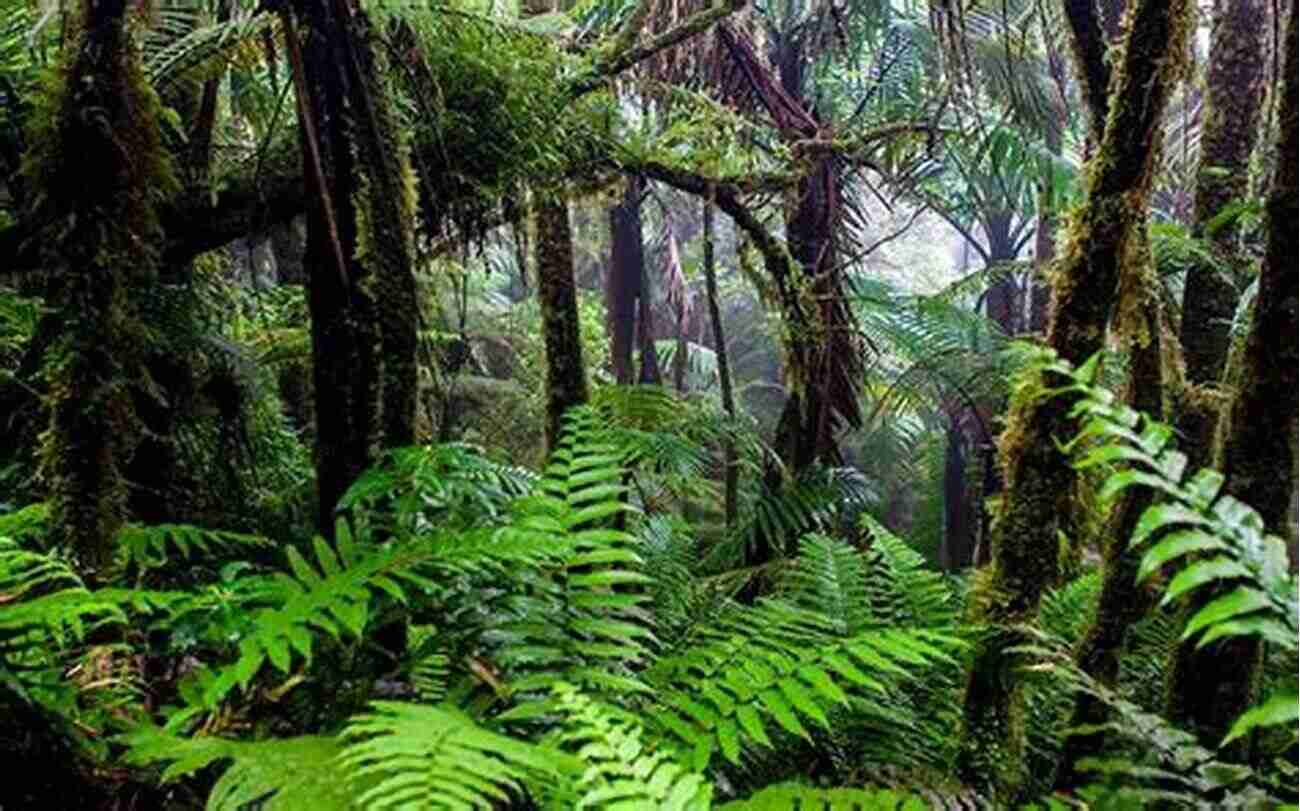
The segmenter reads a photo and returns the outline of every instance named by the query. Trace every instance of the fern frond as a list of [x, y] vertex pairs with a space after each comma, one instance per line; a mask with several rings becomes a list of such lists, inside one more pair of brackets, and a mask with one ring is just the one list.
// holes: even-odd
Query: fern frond
[[366, 550], [356, 545], [344, 521], [337, 524], [335, 549], [319, 537], [314, 540], [315, 566], [292, 546], [285, 551], [292, 574], [280, 573], [273, 582], [280, 605], [262, 609], [254, 615], [250, 632], [239, 643], [239, 660], [219, 673], [204, 696], [211, 708], [237, 686], [244, 690], [268, 661], [279, 671], [288, 674], [295, 653], [310, 663], [315, 632], [319, 631], [339, 640], [344, 634], [360, 639], [368, 618], [371, 594], [379, 590], [402, 602], [406, 599], [400, 580], [433, 589], [435, 585], [415, 572], [416, 567], [430, 558], [428, 551], [401, 546]]
[[264, 811], [295, 811], [306, 808], [316, 811], [354, 811], [353, 793], [344, 781], [339, 779], [337, 762], [342, 746], [332, 737], [308, 736], [253, 742], [245, 742], [207, 736], [188, 738], [176, 736], [153, 727], [143, 727], [117, 739], [128, 746], [127, 762], [141, 765], [167, 763], [160, 778], [165, 783], [192, 774], [222, 761], [232, 761], [213, 787], [206, 804], [206, 811], [242, 811], [253, 806]]
[[531, 471], [491, 461], [479, 447], [463, 443], [401, 448], [388, 451], [379, 463], [362, 474], [338, 502], [339, 513], [364, 511], [368, 519], [395, 533], [411, 534], [438, 528], [481, 526], [498, 520], [510, 501], [528, 492], [538, 478]]
[[869, 544], [865, 557], [868, 563], [867, 579], [871, 609], [877, 622], [912, 627], [951, 627], [956, 623], [959, 606], [952, 588], [942, 574], [928, 568], [924, 558], [868, 514], [860, 516], [860, 525], [868, 534]]
[[[1294, 653], [1300, 645], [1300, 612], [1296, 576], [1289, 571], [1284, 542], [1266, 534], [1258, 512], [1229, 495], [1219, 495], [1225, 478], [1209, 468], [1185, 477], [1187, 458], [1171, 446], [1174, 429], [1119, 402], [1112, 393], [1094, 384], [1098, 365], [1096, 357], [1075, 369], [1051, 356], [1042, 362], [1043, 368], [1070, 380], [1067, 389], [1080, 396], [1071, 413], [1083, 421], [1073, 447], [1091, 439], [1092, 443], [1075, 464], [1079, 468], [1125, 465], [1108, 477], [1098, 497], [1106, 501], [1131, 486], [1151, 487], [1162, 499], [1148, 507], [1135, 526], [1131, 546], [1149, 545], [1139, 566], [1138, 579], [1148, 579], [1169, 566], [1178, 570], [1166, 584], [1162, 606], [1213, 586], [1217, 594], [1188, 619], [1182, 639], [1198, 638], [1197, 646], [1235, 636], [1257, 636]], [[1300, 702], [1294, 692], [1246, 713], [1228, 733], [1226, 743], [1259, 726], [1295, 722], [1300, 716]]]
[[642, 742], [643, 729], [624, 714], [601, 705], [578, 692], [570, 685], [560, 683], [552, 689], [567, 722], [557, 739], [566, 750], [575, 751], [584, 768], [576, 783], [552, 797], [550, 806], [557, 811], [572, 809], [661, 809], [665, 811], [708, 811], [712, 789], [700, 774], [688, 771], [662, 751], [654, 751]]
[[31, 542], [48, 534], [50, 510], [48, 502], [36, 502], [20, 509], [0, 515], [0, 536], [19, 542]]
[[746, 799], [726, 803], [716, 807], [716, 811], [837, 811], [841, 809], [853, 809], [857, 811], [925, 811], [931, 807], [925, 800], [918, 796], [889, 789], [819, 788], [790, 783], [768, 787]]
[[142, 572], [166, 566], [178, 559], [187, 560], [256, 547], [270, 547], [271, 542], [259, 536], [180, 524], [140, 525], [130, 524], [121, 529], [116, 538], [119, 562]]
[[342, 736], [348, 743], [338, 761], [356, 786], [368, 786], [357, 796], [357, 804], [368, 811], [411, 808], [432, 809], [492, 808], [494, 802], [504, 802], [521, 793], [526, 785], [537, 781], [544, 785], [573, 778], [580, 770], [575, 760], [558, 751], [522, 741], [487, 730], [456, 709], [445, 705], [431, 707], [395, 702], [373, 702], [371, 713], [352, 719]]
[[699, 641], [684, 653], [658, 661], [645, 678], [655, 687], [660, 707], [648, 716], [692, 751], [692, 767], [703, 769], [717, 751], [734, 764], [739, 764], [743, 745], [772, 746], [767, 727], [772, 722], [794, 736], [809, 737], [808, 721], [826, 729], [829, 725], [827, 713], [834, 705], [848, 706], [852, 700], [891, 715], [872, 701], [871, 694], [882, 697], [923, 669], [941, 662], [953, 663], [949, 652], [961, 644], [953, 637], [937, 632], [883, 628], [841, 639], [834, 638], [832, 624], [822, 615], [770, 599], [754, 607], [726, 612], [713, 625], [698, 632]]
[[803, 609], [819, 612], [826, 617], [837, 636], [849, 636], [864, 630], [874, 622], [867, 584], [867, 569], [860, 551], [843, 542], [820, 534], [808, 534], [801, 539], [798, 559], [784, 574], [777, 593]]

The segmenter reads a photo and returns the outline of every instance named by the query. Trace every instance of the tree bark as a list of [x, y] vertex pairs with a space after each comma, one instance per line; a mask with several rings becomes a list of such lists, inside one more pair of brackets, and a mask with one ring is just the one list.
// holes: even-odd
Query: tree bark
[[[703, 272], [705, 280], [707, 300], [716, 355], [722, 406], [729, 419], [734, 421], [736, 413], [728, 353], [719, 303], [715, 268], [714, 245], [714, 218], [713, 201], [705, 199], [703, 213]], [[724, 511], [726, 527], [731, 528], [736, 523], [738, 500], [738, 470], [735, 443], [729, 436], [724, 442]]]
[[[1297, 402], [1297, 368], [1300, 358], [1297, 348], [1297, 177], [1300, 140], [1297, 136], [1297, 3], [1290, 0], [1285, 33], [1283, 81], [1279, 91], [1279, 139], [1276, 146], [1277, 163], [1267, 206], [1268, 242], [1251, 323], [1239, 368], [1231, 370], [1235, 395], [1219, 423], [1217, 465], [1226, 478], [1225, 492], [1258, 509], [1267, 531], [1284, 537], [1288, 530], [1288, 510], [1296, 486]], [[1169, 709], [1172, 718], [1191, 727], [1206, 745], [1217, 745], [1232, 723], [1252, 703], [1254, 676], [1260, 657], [1260, 643], [1255, 638], [1236, 638], [1195, 650], [1193, 639], [1179, 648], [1171, 682]], [[1221, 591], [1197, 599], [1200, 605]]]
[[[1001, 802], [1013, 802], [1022, 778], [1025, 732], [1019, 708], [1023, 698], [1014, 660], [1005, 650], [1023, 640], [1013, 627], [1034, 619], [1044, 588], [1056, 579], [1058, 539], [1062, 518], [1070, 515], [1077, 474], [1055, 445], [1073, 434], [1075, 422], [1068, 417], [1071, 397], [1014, 399], [1000, 446], [1007, 487], [993, 540], [994, 573], [987, 593], [979, 596], [983, 621], [996, 628], [977, 644], [964, 705], [964, 723], [957, 768], [963, 780]], [[1071, 222], [1068, 242], [1059, 262], [1047, 342], [1064, 360], [1078, 365], [1100, 350], [1113, 311], [1117, 286], [1142, 243], [1143, 213], [1150, 191], [1159, 143], [1161, 117], [1186, 57], [1186, 42], [1194, 22], [1190, 0], [1138, 0], [1131, 10], [1121, 52], [1110, 87], [1109, 110], [1098, 154], [1088, 167], [1085, 203]], [[1141, 328], [1132, 313], [1121, 312], [1116, 327], [1121, 336]]]
[[642, 277], [644, 273], [644, 254], [642, 238], [641, 199], [645, 181], [636, 176], [630, 176], [625, 183], [622, 200], [609, 211], [611, 235], [611, 254], [606, 296], [609, 316], [611, 362], [616, 382], [629, 385], [633, 380], [633, 348], [638, 318], [638, 304], [642, 297]]
[[[1182, 308], [1181, 335], [1187, 382], [1195, 387], [1220, 383], [1230, 346], [1230, 328], [1239, 295], [1232, 272], [1247, 264], [1238, 247], [1239, 227], [1233, 222], [1210, 233], [1211, 220], [1230, 204], [1249, 194], [1249, 162], [1256, 143], [1265, 85], [1263, 58], [1268, 4], [1262, 0], [1216, 0], [1209, 63], [1207, 67], [1200, 144], [1201, 154], [1195, 184], [1193, 233], [1209, 241], [1217, 263], [1197, 262], [1187, 271]], [[1193, 470], [1210, 462], [1218, 410], [1205, 398], [1191, 398], [1178, 416], [1177, 426], [1184, 439], [1181, 446]]]
[[146, 81], [126, 28], [126, 0], [102, 0], [84, 4], [81, 30], [63, 68], [53, 120], [35, 137], [28, 174], [32, 187], [44, 193], [32, 220], [46, 225], [37, 239], [44, 266], [53, 270], [46, 296], [63, 325], [45, 360], [51, 418], [41, 451], [51, 502], [52, 542], [72, 548], [87, 580], [95, 582], [112, 562], [115, 534], [127, 517], [129, 483], [124, 474], [141, 436], [130, 385], [144, 376], [147, 333], [131, 299], [132, 289], [148, 288], [156, 282], [158, 253], [162, 238], [156, 214], [156, 203], [177, 188], [156, 121], [161, 105]]
[[586, 375], [582, 352], [573, 264], [573, 249], [568, 207], [562, 197], [550, 192], [541, 194], [536, 201], [538, 294], [541, 307], [546, 358], [546, 440], [548, 453], [556, 449], [562, 430], [564, 412], [570, 407], [588, 402]]
[[[368, 20], [363, 13], [338, 0], [296, 0], [292, 15], [286, 13], [289, 52], [298, 85], [301, 142], [308, 197], [306, 266], [312, 269], [309, 283], [317, 441], [318, 527], [324, 535], [332, 536], [335, 505], [349, 486], [372, 463], [380, 446], [413, 444], [416, 407], [416, 338], [418, 327], [410, 232], [413, 204], [387, 96], [379, 83]], [[295, 18], [304, 22], [304, 34], [299, 42], [292, 23]]]

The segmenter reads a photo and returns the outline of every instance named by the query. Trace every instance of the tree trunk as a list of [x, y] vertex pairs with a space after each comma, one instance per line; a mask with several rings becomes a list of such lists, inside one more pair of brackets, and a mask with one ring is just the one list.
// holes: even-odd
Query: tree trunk
[[[1297, 152], [1300, 148], [1297, 132], [1297, 2], [1290, 0], [1285, 33], [1283, 81], [1280, 89], [1277, 163], [1267, 207], [1268, 243], [1252, 318], [1239, 368], [1231, 370], [1236, 393], [1219, 425], [1217, 465], [1226, 478], [1225, 492], [1258, 509], [1268, 532], [1286, 536], [1289, 506], [1296, 486], [1297, 402], [1297, 366], [1300, 362], [1297, 346]], [[1172, 718], [1191, 727], [1206, 745], [1217, 745], [1237, 717], [1248, 708], [1252, 700], [1254, 674], [1260, 658], [1260, 644], [1255, 638], [1236, 638], [1195, 650], [1193, 639], [1179, 648], [1171, 683], [1169, 712]], [[1218, 589], [1197, 599], [1198, 605], [1224, 592]]]
[[642, 278], [644, 271], [644, 258], [642, 237], [641, 198], [644, 182], [640, 177], [632, 176], [627, 179], [622, 200], [609, 211], [611, 235], [611, 257], [606, 292], [610, 338], [610, 356], [615, 379], [620, 384], [630, 384], [633, 380], [633, 347], [638, 317], [638, 303], [642, 297]]
[[561, 435], [564, 411], [589, 400], [582, 351], [573, 264], [572, 234], [567, 203], [554, 192], [542, 193], [536, 201], [537, 243], [537, 287], [542, 316], [546, 359], [546, 440], [548, 453], [556, 448]]
[[[1201, 130], [1199, 169], [1195, 180], [1194, 233], [1208, 239], [1219, 265], [1197, 262], [1187, 271], [1182, 309], [1181, 337], [1188, 383], [1195, 386], [1213, 385], [1221, 381], [1230, 343], [1230, 328], [1239, 293], [1231, 273], [1247, 264], [1238, 249], [1239, 228], [1234, 222], [1210, 233], [1211, 220], [1230, 204], [1249, 194], [1249, 162], [1256, 143], [1265, 85], [1263, 52], [1269, 5], [1261, 0], [1216, 0]], [[1218, 412], [1205, 398], [1189, 398], [1188, 405], [1178, 416], [1178, 428], [1184, 439], [1180, 449], [1188, 455], [1192, 470], [1209, 464]]]
[[[716, 354], [722, 406], [729, 419], [734, 421], [736, 413], [729, 363], [729, 359], [719, 304], [714, 258], [714, 213], [712, 200], [705, 200], [703, 215], [703, 271], [706, 287], [706, 294]], [[724, 441], [724, 511], [726, 527], [730, 528], [734, 526], [737, 516], [738, 492], [738, 470], [735, 445], [729, 434]]]
[[45, 366], [50, 389], [50, 425], [41, 449], [52, 508], [52, 542], [72, 548], [88, 580], [95, 581], [113, 561], [113, 538], [127, 516], [129, 482], [123, 473], [137, 446], [141, 430], [132, 400], [131, 381], [144, 379], [147, 333], [131, 301], [132, 287], [146, 288], [155, 283], [162, 236], [154, 206], [177, 187], [156, 125], [160, 102], [148, 85], [126, 28], [126, 0], [104, 0], [84, 4], [83, 25], [61, 74], [56, 111], [46, 130], [33, 137], [28, 174], [33, 188], [44, 192], [33, 220], [48, 224], [39, 241], [45, 265], [55, 271], [46, 296], [63, 324]]
[[[1081, 670], [1104, 685], [1113, 687], [1118, 677], [1123, 646], [1129, 629], [1146, 614], [1153, 600], [1136, 578], [1143, 550], [1130, 548], [1129, 541], [1143, 512], [1153, 503], [1156, 491], [1151, 488], [1138, 487], [1125, 490], [1114, 512], [1103, 541], [1103, 581], [1097, 614], [1076, 649], [1075, 660]], [[1153, 315], [1146, 321], [1147, 340], [1130, 343], [1130, 369], [1125, 400], [1131, 407], [1158, 418], [1163, 415], [1163, 393], [1172, 382], [1162, 360], [1162, 343], [1173, 340], [1164, 316], [1149, 248], [1142, 246], [1139, 272], [1144, 281], [1128, 288], [1141, 299], [1138, 308]], [[1084, 784], [1089, 776], [1077, 769], [1081, 759], [1101, 755], [1106, 739], [1104, 732], [1069, 736], [1064, 744], [1056, 788], [1069, 791]], [[1108, 706], [1089, 693], [1078, 694], [1068, 727], [1103, 724], [1109, 719]]]
[[[1058, 535], [1063, 517], [1071, 514], [1077, 475], [1055, 443], [1073, 435], [1076, 423], [1068, 417], [1072, 398], [1056, 396], [1045, 399], [1013, 399], [1000, 449], [1007, 486], [993, 540], [994, 574], [986, 594], [980, 596], [982, 621], [996, 627], [977, 644], [966, 695], [958, 768], [962, 780], [1002, 802], [1012, 802], [1020, 785], [1025, 741], [1020, 683], [1006, 648], [1023, 640], [1013, 626], [1033, 620], [1044, 588], [1057, 578]], [[1120, 280], [1131, 276], [1136, 248], [1142, 244], [1143, 217], [1159, 146], [1161, 116], [1186, 58], [1186, 42], [1194, 22], [1190, 0], [1136, 0], [1111, 85], [1107, 123], [1096, 158], [1088, 166], [1085, 204], [1073, 219], [1053, 292], [1053, 311], [1046, 342], [1065, 360], [1078, 365], [1101, 349]], [[1121, 312], [1116, 332], [1124, 337], [1142, 328], [1133, 313]]]
[[[368, 18], [340, 0], [297, 0], [292, 16], [286, 15], [289, 52], [298, 86], [301, 142], [309, 193], [305, 266], [312, 268], [309, 289], [317, 431], [318, 526], [325, 535], [332, 535], [335, 504], [358, 475], [372, 463], [379, 447], [414, 443], [417, 396], [416, 348], [419, 322], [410, 233], [414, 208], [408, 167], [402, 157], [390, 102], [378, 76]], [[306, 25], [299, 43], [293, 24], [295, 17]]]

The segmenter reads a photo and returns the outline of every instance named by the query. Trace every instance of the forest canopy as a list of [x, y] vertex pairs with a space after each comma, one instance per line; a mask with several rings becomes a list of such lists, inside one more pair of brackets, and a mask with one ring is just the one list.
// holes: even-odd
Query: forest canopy
[[0, 808], [379, 811], [383, 809], [1294, 808], [1299, 785], [1297, 374], [1297, 20], [1295, 0], [438, 0], [0, 0], [0, 745], [18, 764], [0, 786]]

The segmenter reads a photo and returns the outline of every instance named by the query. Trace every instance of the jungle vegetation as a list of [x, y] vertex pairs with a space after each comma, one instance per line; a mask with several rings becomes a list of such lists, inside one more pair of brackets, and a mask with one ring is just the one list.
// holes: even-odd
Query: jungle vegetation
[[1297, 12], [1291, 0], [0, 0], [0, 752], [0, 808], [280, 810], [555, 809], [1297, 808], [1297, 691]]

